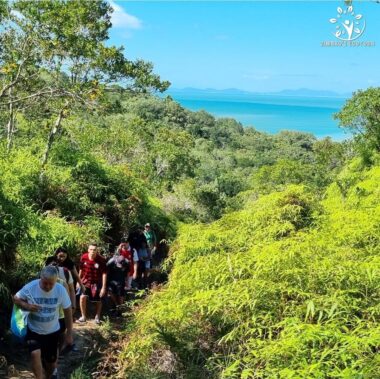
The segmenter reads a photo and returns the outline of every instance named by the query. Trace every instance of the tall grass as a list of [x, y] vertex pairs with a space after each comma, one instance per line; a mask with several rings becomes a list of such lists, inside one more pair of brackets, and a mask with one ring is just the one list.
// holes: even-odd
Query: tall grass
[[145, 378], [193, 378], [316, 378], [376, 379], [380, 375], [380, 327], [378, 323], [380, 313], [380, 166], [364, 169], [355, 160], [328, 189], [323, 200], [318, 202], [303, 186], [292, 186], [283, 191], [270, 194], [248, 203], [242, 211], [229, 214], [211, 225], [183, 225], [171, 256], [172, 269], [168, 285], [151, 296], [136, 314], [136, 327], [130, 336], [120, 357], [124, 364], [124, 376], [138, 379], [143, 366]]

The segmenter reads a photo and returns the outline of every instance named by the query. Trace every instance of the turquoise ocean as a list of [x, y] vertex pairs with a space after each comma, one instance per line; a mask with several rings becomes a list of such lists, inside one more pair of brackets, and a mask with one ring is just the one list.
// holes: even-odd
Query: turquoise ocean
[[210, 113], [216, 117], [230, 117], [235, 119], [240, 122], [245, 126], [252, 126], [257, 130], [269, 133], [276, 133], [282, 130], [292, 130], [306, 132], [314, 134], [317, 138], [323, 138], [329, 136], [333, 139], [339, 141], [351, 137], [338, 126], [338, 122], [333, 119], [333, 114], [339, 111], [343, 105], [346, 99], [338, 97], [310, 97], [292, 96], [244, 94], [213, 94], [201, 93], [197, 94], [175, 93], [169, 94], [184, 107], [194, 111], [204, 110]]

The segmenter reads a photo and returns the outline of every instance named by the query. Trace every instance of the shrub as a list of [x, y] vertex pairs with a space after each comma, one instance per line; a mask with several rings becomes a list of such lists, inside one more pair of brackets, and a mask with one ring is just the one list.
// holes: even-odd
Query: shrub
[[[318, 203], [305, 188], [296, 186], [248, 202], [243, 210], [223, 216], [220, 220], [209, 225], [183, 225], [180, 229], [180, 236], [173, 247], [171, 258], [172, 269], [167, 287], [153, 293], [136, 314], [134, 331], [125, 345], [121, 358], [126, 376], [138, 379], [138, 367], [145, 366], [145, 377], [173, 377], [191, 378], [196, 372], [200, 378], [375, 378], [380, 369], [380, 361], [376, 358], [380, 339], [380, 330], [378, 326], [380, 286], [379, 254], [380, 224], [379, 167], [359, 171], [353, 163], [342, 177], [353, 175], [355, 179], [348, 184], [343, 198], [336, 182], [329, 187], [324, 200]], [[176, 373], [170, 374], [166, 367], [153, 363], [172, 356], [170, 369]]]

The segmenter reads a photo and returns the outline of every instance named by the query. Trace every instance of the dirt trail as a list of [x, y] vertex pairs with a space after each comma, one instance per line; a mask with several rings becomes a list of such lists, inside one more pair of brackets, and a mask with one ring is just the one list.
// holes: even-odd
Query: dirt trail
[[[74, 341], [78, 351], [72, 351], [60, 356], [58, 367], [59, 379], [69, 379], [75, 370], [83, 366], [88, 367], [88, 365], [95, 366], [97, 361], [102, 355], [102, 350], [112, 341], [107, 341], [106, 338], [112, 336], [107, 329], [112, 329], [113, 338], [122, 325], [122, 320], [118, 319], [113, 319], [111, 323], [108, 318], [101, 326], [96, 325], [91, 319], [85, 324], [74, 324]], [[34, 377], [31, 371], [30, 366], [29, 355], [26, 347], [19, 344], [4, 343], [0, 351], [0, 379], [33, 379]]]
[[[122, 331], [124, 330], [130, 316], [130, 310], [136, 305], [131, 305], [134, 300], [144, 298], [147, 293], [143, 291], [138, 294], [135, 291], [127, 292], [127, 301], [120, 309], [123, 314], [120, 318], [109, 314], [109, 299], [107, 298], [104, 303], [104, 316], [101, 326], [97, 325], [90, 319], [86, 324], [80, 324], [74, 323], [74, 341], [78, 351], [72, 351], [59, 358], [58, 371], [59, 379], [83, 378], [83, 375], [71, 375], [78, 369], [82, 367], [91, 371], [91, 378], [96, 379], [107, 378], [117, 373], [121, 368], [117, 367], [117, 361], [115, 352], [120, 350]], [[9, 341], [0, 340], [0, 379], [33, 379], [34, 377], [31, 371], [29, 354], [26, 346], [13, 344]], [[152, 270], [150, 287], [154, 290], [159, 283], [165, 282], [167, 278], [166, 274], [161, 273], [161, 270]], [[75, 315], [79, 317], [79, 311]]]

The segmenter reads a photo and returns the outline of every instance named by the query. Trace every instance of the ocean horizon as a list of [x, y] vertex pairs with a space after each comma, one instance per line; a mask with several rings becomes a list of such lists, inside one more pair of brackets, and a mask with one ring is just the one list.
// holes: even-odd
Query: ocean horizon
[[333, 114], [338, 112], [348, 98], [340, 97], [316, 96], [312, 97], [304, 96], [285, 96], [274, 94], [239, 94], [207, 92], [191, 93], [183, 93], [175, 91], [167, 93], [184, 107], [194, 111], [204, 110], [218, 118], [229, 117], [241, 122], [244, 127], [253, 127], [259, 131], [274, 134], [284, 130], [290, 130], [311, 133], [318, 138], [330, 137], [337, 142], [351, 137], [351, 135], [338, 126], [338, 122], [333, 119]]

